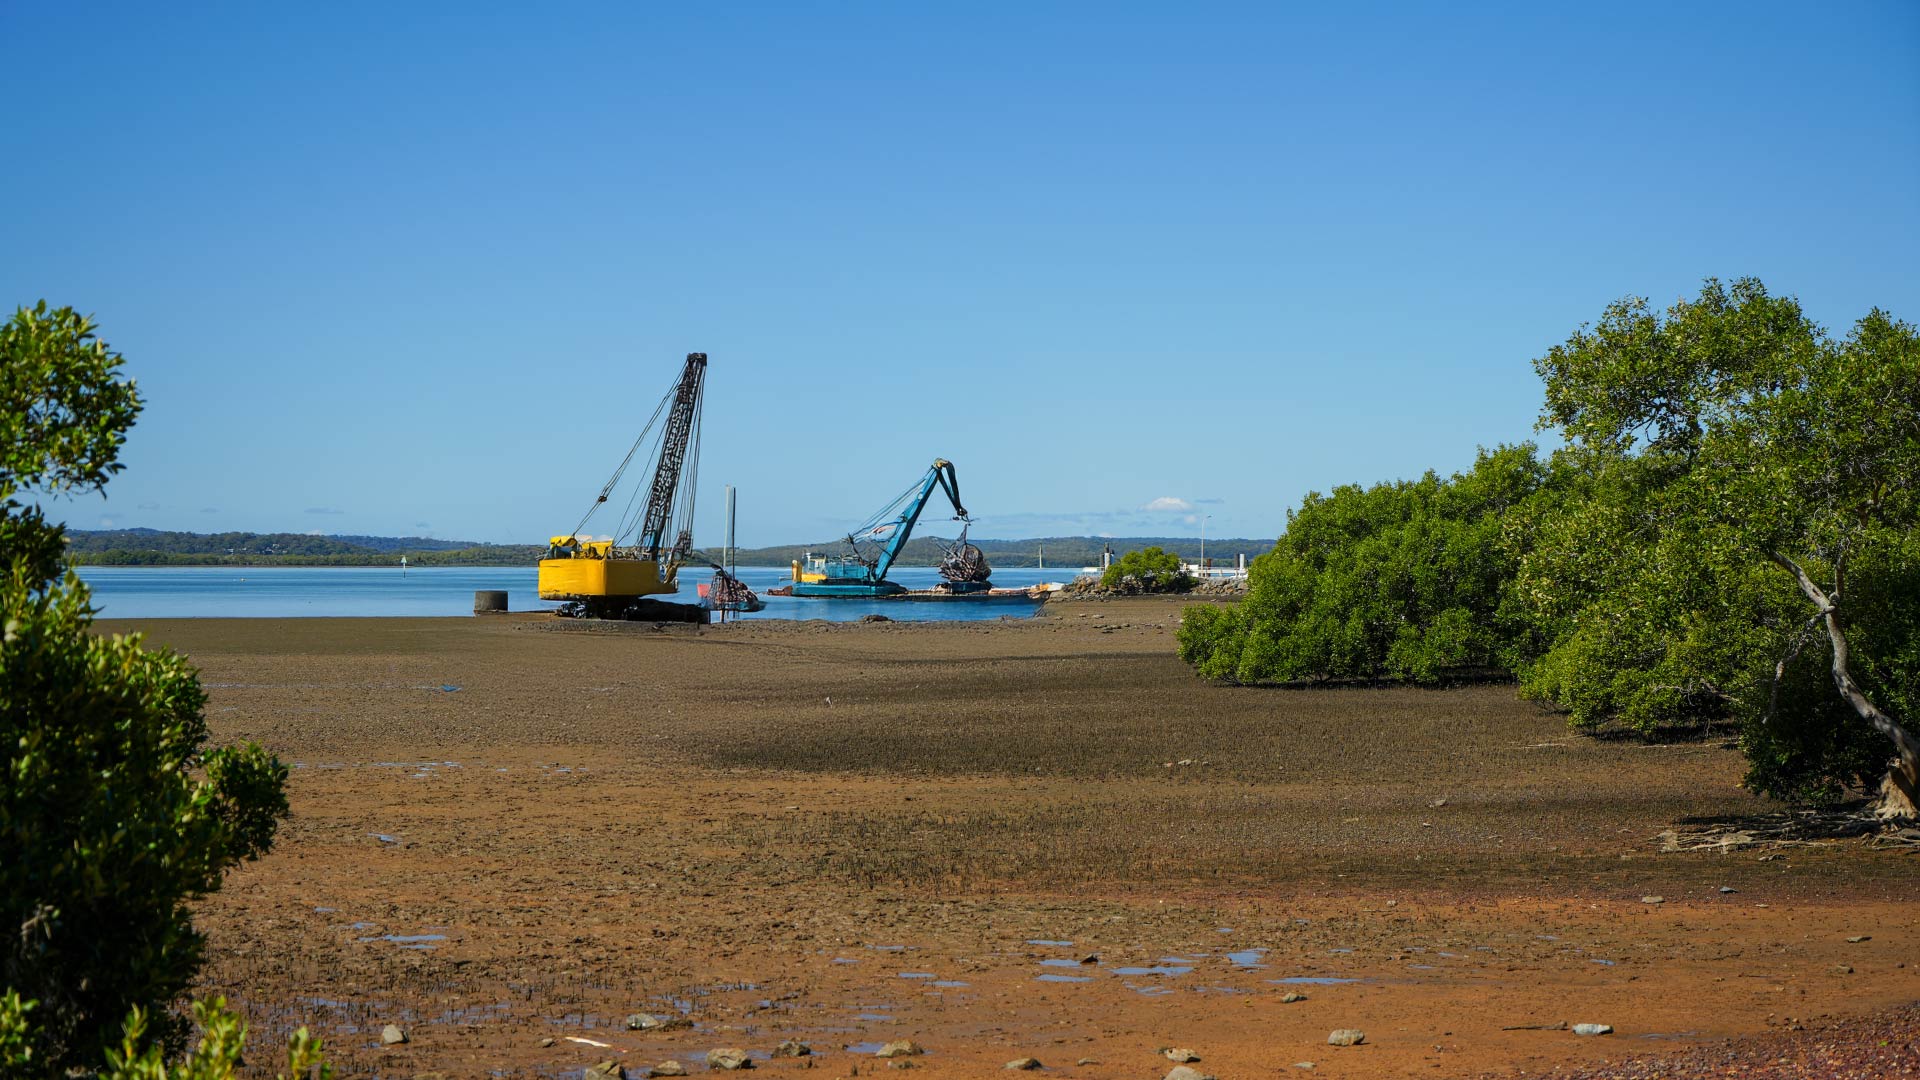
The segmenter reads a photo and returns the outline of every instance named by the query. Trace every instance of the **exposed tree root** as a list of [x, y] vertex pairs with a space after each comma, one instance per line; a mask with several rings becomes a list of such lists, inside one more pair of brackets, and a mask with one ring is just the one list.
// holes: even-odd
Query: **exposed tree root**
[[1662, 853], [1714, 850], [1725, 852], [1755, 848], [1832, 845], [1847, 840], [1857, 840], [1870, 847], [1901, 847], [1920, 851], [1920, 828], [1913, 819], [1892, 820], [1879, 816], [1871, 806], [1831, 810], [1799, 810], [1747, 817], [1681, 823], [1652, 838]]

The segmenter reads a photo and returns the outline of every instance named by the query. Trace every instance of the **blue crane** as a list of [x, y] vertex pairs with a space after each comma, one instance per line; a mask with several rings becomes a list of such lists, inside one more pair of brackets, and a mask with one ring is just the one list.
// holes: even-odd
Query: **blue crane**
[[[827, 559], [821, 572], [805, 572], [797, 564], [792, 594], [797, 597], [838, 598], [874, 598], [907, 592], [906, 588], [885, 578], [906, 543], [936, 487], [943, 490], [953, 505], [954, 519], [965, 523], [971, 520], [959, 496], [954, 466], [946, 459], [936, 459], [924, 477], [845, 538], [852, 553]], [[881, 543], [879, 554], [868, 557], [861, 544]]]

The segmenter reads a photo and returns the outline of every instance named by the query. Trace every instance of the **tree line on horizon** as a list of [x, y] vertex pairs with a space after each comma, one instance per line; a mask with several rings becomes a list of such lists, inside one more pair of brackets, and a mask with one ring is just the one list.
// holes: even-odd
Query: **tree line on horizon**
[[[531, 566], [548, 551], [544, 545], [499, 545], [460, 540], [242, 532], [198, 533], [145, 529], [67, 530], [67, 559], [71, 565], [132, 566], [278, 565], [289, 566], [394, 566], [403, 555], [411, 566]], [[1044, 552], [1048, 564], [1074, 570], [1099, 565], [1103, 547], [1111, 547], [1117, 557], [1150, 547], [1164, 547], [1190, 562], [1200, 558], [1197, 538], [1142, 537], [1049, 537], [1019, 540], [971, 540], [997, 568], [1033, 567]], [[808, 554], [835, 554], [847, 550], [843, 540], [810, 545], [787, 545], [736, 549], [735, 563], [742, 565], [783, 566]], [[1232, 565], [1241, 554], [1250, 560], [1271, 548], [1273, 542], [1241, 538], [1208, 539], [1206, 557], [1217, 565]], [[897, 564], [905, 566], [938, 566], [949, 541], [927, 535], [909, 539]], [[722, 551], [709, 547], [694, 551], [695, 563], [720, 562]]]
[[1625, 729], [1652, 739], [1724, 725], [1737, 731], [1751, 791], [1818, 806], [1877, 790], [1883, 814], [1912, 816], [1920, 793], [1920, 535], [1920, 334], [1876, 308], [1839, 339], [1812, 323], [1794, 299], [1770, 295], [1758, 280], [1708, 281], [1697, 296], [1657, 313], [1641, 298], [1624, 299], [1533, 363], [1546, 391], [1538, 429], [1559, 436], [1560, 448], [1545, 454], [1531, 442], [1482, 450], [1469, 471], [1308, 495], [1273, 549], [1253, 562], [1243, 603], [1187, 608], [1178, 635], [1180, 655], [1206, 679], [1249, 684], [1383, 679], [1430, 685], [1487, 674], [1515, 678], [1521, 694], [1562, 711], [1577, 730]]

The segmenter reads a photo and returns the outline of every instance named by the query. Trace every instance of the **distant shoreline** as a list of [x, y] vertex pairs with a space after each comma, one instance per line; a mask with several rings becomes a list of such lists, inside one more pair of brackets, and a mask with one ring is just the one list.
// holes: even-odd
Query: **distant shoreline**
[[[532, 567], [547, 552], [545, 545], [494, 544], [416, 537], [233, 532], [205, 534], [136, 528], [112, 530], [68, 530], [67, 562], [76, 566], [362, 567], [398, 567], [404, 557], [407, 567]], [[1240, 538], [1071, 536], [1004, 540], [976, 538], [972, 541], [995, 568], [1021, 569], [1055, 567], [1065, 573], [1100, 564], [1106, 551], [1116, 556], [1150, 547], [1160, 547], [1194, 563], [1204, 555], [1216, 566], [1229, 566], [1271, 551], [1274, 541]], [[784, 567], [809, 555], [834, 554], [847, 550], [843, 539], [811, 543], [735, 549], [733, 561], [740, 565]], [[908, 541], [895, 562], [902, 567], [937, 567], [951, 541], [921, 534]], [[710, 548], [693, 552], [693, 564], [721, 562], [720, 551]]]
[[[256, 558], [244, 560], [211, 558], [198, 561], [176, 559], [148, 561], [102, 561], [83, 558], [69, 558], [68, 565], [75, 568], [115, 570], [192, 569], [226, 568], [243, 569], [299, 568], [306, 569], [403, 569], [397, 558], [378, 561], [329, 561], [295, 557], [282, 559]], [[410, 570], [449, 569], [537, 569], [537, 560], [517, 561], [415, 561], [410, 557], [404, 568]], [[990, 564], [997, 569], [1035, 569], [1058, 570], [1062, 575], [1087, 573], [1088, 567], [1067, 565], [1039, 567], [1035, 561], [992, 559]], [[785, 569], [788, 562], [736, 560], [734, 565], [744, 569]], [[940, 564], [901, 559], [894, 564], [900, 568], [932, 569]], [[697, 559], [686, 565], [696, 569], [708, 567], [709, 560]]]

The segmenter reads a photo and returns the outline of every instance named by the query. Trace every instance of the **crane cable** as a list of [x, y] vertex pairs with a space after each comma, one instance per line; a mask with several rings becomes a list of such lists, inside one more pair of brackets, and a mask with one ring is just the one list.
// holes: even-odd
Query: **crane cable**
[[569, 537], [577, 539], [580, 533], [602, 504], [606, 503], [625, 471], [674, 396], [679, 383], [676, 378], [674, 388], [670, 388], [657, 407], [653, 415], [636, 438], [633, 444], [600, 493], [571, 533]]

